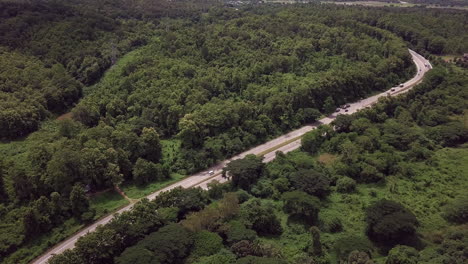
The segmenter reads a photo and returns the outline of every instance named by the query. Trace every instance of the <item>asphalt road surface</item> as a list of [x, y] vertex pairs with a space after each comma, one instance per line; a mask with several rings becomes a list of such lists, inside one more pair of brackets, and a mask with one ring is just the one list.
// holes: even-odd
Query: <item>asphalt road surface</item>
[[[195, 174], [147, 196], [148, 200], [153, 200], [160, 193], [171, 189], [177, 187], [189, 188], [194, 187], [200, 187], [206, 189], [208, 183], [214, 180], [221, 182], [227, 181], [221, 176], [222, 168], [228, 163], [233, 160], [242, 158], [249, 154], [264, 155], [264, 162], [268, 162], [274, 159], [277, 151], [281, 151], [285, 153], [298, 149], [300, 146], [301, 141], [300, 137], [322, 124], [329, 124], [340, 114], [351, 114], [356, 112], [377, 102], [380, 97], [397, 95], [406, 92], [415, 85], [422, 81], [424, 74], [432, 68], [430, 62], [416, 52], [409, 50], [413, 60], [417, 68], [417, 72], [415, 76], [403, 84], [403, 87], [395, 87], [389, 90], [354, 103], [350, 103], [346, 113], [342, 108], [340, 111], [311, 124], [290, 132], [277, 138], [228, 159], [213, 166], [205, 171]], [[53, 255], [61, 253], [68, 249], [72, 249], [79, 238], [85, 235], [89, 232], [93, 232], [99, 225], [104, 225], [110, 221], [117, 213], [121, 213], [130, 210], [133, 205], [131, 204], [114, 213], [101, 219], [53, 247], [44, 254], [31, 262], [31, 264], [45, 264]], [[213, 171], [212, 175], [207, 172]]]

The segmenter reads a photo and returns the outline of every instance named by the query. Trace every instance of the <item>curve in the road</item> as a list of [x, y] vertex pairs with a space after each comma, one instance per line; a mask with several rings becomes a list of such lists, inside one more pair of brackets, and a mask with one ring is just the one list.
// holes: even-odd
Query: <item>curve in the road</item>
[[[329, 124], [336, 118], [337, 114], [333, 114], [320, 120], [313, 124], [302, 127], [256, 147], [237, 155], [210, 168], [206, 171], [195, 174], [184, 179], [176, 183], [151, 194], [146, 197], [151, 201], [162, 192], [178, 187], [188, 188], [195, 187], [200, 187], [206, 189], [209, 182], [216, 180], [220, 182], [227, 181], [221, 175], [222, 169], [226, 164], [233, 160], [242, 158], [249, 154], [260, 155], [264, 155], [264, 162], [268, 162], [275, 159], [277, 150], [286, 153], [300, 148], [300, 137], [322, 124]], [[356, 112], [377, 102], [379, 98], [386, 96], [394, 96], [405, 92], [420, 82], [421, 82], [426, 72], [432, 68], [430, 62], [416, 52], [409, 50], [413, 60], [417, 68], [417, 72], [415, 76], [403, 84], [403, 87], [396, 87], [384, 92], [350, 104], [348, 111], [342, 114], [351, 114]], [[33, 264], [45, 264], [53, 255], [62, 253], [67, 249], [73, 248], [78, 239], [88, 233], [93, 231], [100, 225], [106, 224], [113, 219], [114, 216], [129, 210], [134, 206], [131, 204], [101, 219], [50, 249], [44, 254], [30, 263]], [[207, 171], [214, 171], [214, 174], [207, 173]]]

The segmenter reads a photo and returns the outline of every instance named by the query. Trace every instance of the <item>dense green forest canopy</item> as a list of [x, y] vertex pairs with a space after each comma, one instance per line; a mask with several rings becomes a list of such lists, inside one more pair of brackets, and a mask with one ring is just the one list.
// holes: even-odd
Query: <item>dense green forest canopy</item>
[[[49, 246], [43, 239], [54, 230], [92, 221], [96, 215], [90, 204], [87, 194], [130, 183], [139, 185], [168, 180], [174, 171], [186, 175], [287, 131], [318, 119], [321, 115], [333, 112], [337, 106], [388, 88], [410, 77], [414, 71], [407, 45], [425, 54], [461, 52], [466, 48], [466, 16], [458, 11], [413, 9], [362, 9], [319, 4], [282, 7], [207, 8], [211, 2], [195, 3], [185, 1], [159, 5], [157, 1], [73, 1], [67, 4], [62, 1], [0, 1], [0, 138], [13, 139], [40, 129], [22, 141], [5, 142], [0, 145], [0, 260], [9, 263], [25, 263]], [[310, 196], [327, 197], [333, 182], [310, 168], [303, 168], [291, 175], [290, 182], [284, 183], [284, 193], [291, 186]], [[444, 126], [446, 110], [432, 111], [424, 107], [419, 118], [424, 125], [437, 124], [432, 135], [444, 146], [454, 146], [465, 139], [460, 123]], [[374, 162], [373, 155], [359, 159], [359, 166], [341, 182], [340, 191], [353, 190], [353, 181], [363, 182], [381, 179], [391, 166]], [[232, 240], [236, 237], [252, 238], [252, 228], [259, 232], [279, 234], [281, 229], [277, 221], [266, 227], [261, 226], [261, 219], [274, 219], [271, 206], [256, 202], [248, 206], [263, 208], [261, 216], [249, 216], [250, 225], [233, 223]], [[317, 212], [301, 210], [301, 204], [317, 205], [315, 197], [299, 197], [294, 193], [287, 196], [291, 201], [286, 211], [314, 218]], [[403, 142], [390, 133], [388, 142], [404, 151], [420, 132], [411, 130]], [[142, 236], [156, 230], [154, 226], [144, 226], [124, 247], [135, 244]], [[41, 122], [72, 108], [73, 119]], [[248, 176], [249, 180], [260, 183], [252, 192], [262, 193], [264, 181]], [[207, 198], [198, 198], [197, 211], [207, 203]], [[39, 241], [41, 248], [28, 248], [30, 241]], [[348, 131], [347, 120], [342, 120], [343, 133]], [[360, 150], [347, 143], [351, 154]], [[237, 251], [255, 244], [236, 245]], [[378, 121], [387, 118], [381, 113], [375, 113]], [[392, 127], [394, 120], [385, 129], [398, 134]], [[173, 147], [163, 147], [170, 141]], [[190, 193], [191, 199], [200, 194]], [[335, 150], [342, 141], [336, 141]]]
[[[62, 113], [71, 108], [82, 96], [82, 85], [90, 85], [98, 81], [106, 70], [123, 54], [139, 46], [144, 45], [153, 34], [152, 30], [154, 21], [147, 21], [162, 16], [190, 17], [192, 12], [203, 10], [209, 1], [195, 5], [183, 1], [168, 5], [166, 1], [113, 1], [106, 4], [102, 1], [17, 1], [5, 0], [0, 2], [0, 53], [2, 57], [0, 112], [0, 139], [12, 139], [24, 136], [38, 129], [40, 122], [54, 113]], [[18, 74], [14, 71], [14, 67], [21, 69], [22, 73]], [[24, 75], [28, 72], [35, 71], [33, 76]], [[74, 83], [71, 78], [81, 83]]]
[[[312, 154], [307, 148], [286, 155], [279, 153], [276, 160], [266, 165], [257, 164], [262, 158], [251, 156], [233, 161], [226, 167], [226, 173], [235, 179], [251, 175], [248, 185], [239, 185], [236, 180], [224, 184], [214, 183], [208, 191], [197, 189], [175, 189], [158, 196], [154, 202], [144, 201], [137, 205], [137, 210], [123, 214], [105, 226], [79, 240], [77, 247], [53, 258], [50, 263], [119, 263], [221, 263], [225, 264], [260, 263], [428, 263], [432, 264], [466, 262], [467, 223], [466, 180], [468, 128], [466, 124], [468, 95], [466, 69], [437, 66], [423, 83], [403, 97], [383, 99], [376, 107], [337, 119], [332, 125], [341, 127], [335, 131], [329, 125], [313, 131], [309, 135], [317, 134], [322, 137], [303, 137], [303, 147], [309, 140], [320, 140]], [[149, 216], [145, 212], [157, 211], [151, 224], [129, 231], [124, 228], [129, 221], [139, 223]], [[303, 182], [323, 182], [312, 186], [316, 189], [294, 184], [299, 178]], [[334, 159], [320, 160], [323, 154]], [[111, 243], [98, 244], [103, 239]], [[318, 188], [327, 192], [317, 193]]]

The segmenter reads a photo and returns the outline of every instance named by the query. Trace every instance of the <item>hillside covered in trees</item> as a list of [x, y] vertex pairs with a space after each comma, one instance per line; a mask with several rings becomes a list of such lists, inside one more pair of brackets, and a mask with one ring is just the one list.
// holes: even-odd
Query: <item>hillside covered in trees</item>
[[[0, 138], [5, 139], [0, 145], [0, 259], [6, 263], [25, 263], [85, 224], [109, 212], [96, 207], [91, 196], [113, 188], [132, 185], [143, 187], [153, 183], [170, 181], [175, 173], [182, 176], [205, 168], [221, 160], [334, 111], [337, 106], [389, 88], [413, 75], [414, 70], [407, 46], [426, 54], [459, 53], [467, 49], [466, 16], [459, 11], [412, 9], [364, 9], [316, 4], [284, 7], [266, 6], [247, 6], [239, 10], [211, 5], [209, 1], [198, 3], [177, 0], [173, 5], [163, 1], [73, 1], [0, 1]], [[429, 109], [419, 112], [418, 125], [435, 126], [431, 141], [453, 147], [464, 140], [464, 128], [454, 121], [449, 128], [436, 127], [451, 120], [445, 108], [439, 111]], [[146, 235], [171, 222], [183, 219], [186, 213], [169, 208], [151, 220], [141, 220], [133, 234], [106, 257], [109, 262], [128, 246], [137, 244]], [[361, 157], [350, 178], [359, 178], [362, 170], [378, 180], [394, 170], [375, 161], [376, 157]], [[205, 194], [194, 193], [194, 199], [200, 199], [199, 204], [186, 210], [201, 210], [209, 201]], [[393, 138], [395, 145], [408, 146], [423, 132], [413, 129], [404, 144]], [[391, 114], [375, 110], [373, 122], [384, 122]], [[74, 118], [56, 121], [54, 116], [70, 110]], [[363, 142], [375, 149], [382, 146], [366, 137]], [[142, 211], [156, 209], [151, 203], [142, 203]], [[180, 248], [190, 248], [193, 242], [181, 240]], [[342, 142], [336, 139], [333, 151], [340, 152]], [[293, 192], [288, 199], [303, 199]], [[308, 197], [304, 202], [317, 203], [317, 199]], [[351, 153], [362, 153], [361, 149], [350, 148]], [[172, 226], [164, 232], [180, 232]], [[117, 225], [126, 225], [126, 220], [116, 220]], [[230, 196], [226, 204], [240, 199]], [[422, 145], [434, 152], [436, 146]], [[323, 199], [328, 193], [313, 194]], [[246, 230], [250, 237], [255, 237], [252, 230]], [[243, 232], [245, 226], [233, 224]], [[253, 201], [250, 206], [264, 206]], [[268, 235], [269, 230], [256, 231]], [[394, 156], [393, 163], [402, 161]], [[391, 123], [385, 129], [394, 130]], [[460, 133], [455, 137], [450, 129]]]
[[208, 191], [197, 189], [174, 189], [159, 196], [153, 201], [141, 201], [132, 212], [124, 213], [105, 226], [79, 240], [77, 247], [53, 258], [50, 263], [121, 263], [221, 263], [225, 264], [264, 263], [388, 263], [466, 263], [467, 229], [466, 177], [468, 128], [466, 124], [468, 95], [466, 71], [439, 66], [431, 72], [425, 82], [403, 97], [383, 99], [376, 107], [348, 116], [342, 115], [329, 126], [323, 126], [305, 135], [302, 141], [302, 149], [286, 155], [280, 153], [274, 163], [264, 164], [261, 157], [251, 156], [233, 161], [226, 166], [225, 171], [232, 181], [224, 184], [212, 183]]

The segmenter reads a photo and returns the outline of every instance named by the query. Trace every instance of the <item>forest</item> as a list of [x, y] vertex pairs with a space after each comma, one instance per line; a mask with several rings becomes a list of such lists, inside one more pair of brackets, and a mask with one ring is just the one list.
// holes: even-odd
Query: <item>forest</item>
[[[219, 7], [208, 1], [200, 2], [181, 1], [170, 5], [156, 1], [6, 1], [0, 1], [0, 145], [0, 261], [7, 263], [26, 263], [80, 228], [127, 203], [112, 188], [142, 188], [186, 176], [267, 140], [331, 113], [338, 106], [389, 88], [414, 75], [414, 69], [407, 46], [425, 55], [459, 54], [467, 50], [466, 16], [462, 11], [388, 8], [359, 8], [315, 4], [296, 6], [247, 6], [239, 10]], [[215, 237], [210, 233], [195, 234], [206, 227], [187, 227], [200, 219], [184, 218], [193, 211], [219, 218], [220, 222], [233, 220], [234, 232], [246, 233], [250, 244], [238, 245], [239, 249], [252, 246], [264, 253], [240, 254], [248, 257], [240, 263], [257, 263], [259, 256], [278, 257], [264, 248], [257, 236], [279, 235], [284, 223], [275, 222], [265, 230], [255, 224], [255, 216], [243, 215], [252, 210], [266, 211], [266, 220], [279, 213], [283, 194], [290, 201], [283, 211], [291, 215], [298, 203], [311, 203], [317, 211], [330, 192], [299, 190], [315, 197], [304, 197], [292, 186], [307, 185], [309, 180], [301, 178], [310, 172], [325, 185], [335, 184], [332, 174], [346, 177], [359, 183], [372, 184], [400, 171], [410, 171], [402, 153], [395, 157], [392, 151], [405, 152], [414, 151], [416, 156], [434, 152], [440, 147], [454, 147], [466, 141], [466, 128], [451, 115], [462, 115], [464, 93], [453, 97], [458, 91], [451, 91], [438, 100], [412, 105], [415, 127], [397, 126], [393, 112], [406, 112], [388, 103], [369, 112], [361, 124], [361, 133], [374, 123], [386, 123], [375, 127], [388, 132], [385, 143], [379, 142], [382, 134], [372, 128], [366, 138], [348, 126], [355, 120], [341, 118], [336, 122], [344, 128], [326, 142], [317, 143], [316, 135], [305, 136], [304, 150], [321, 148], [331, 155], [341, 156], [342, 145], [349, 147], [349, 160], [342, 158], [335, 169], [296, 166], [296, 176], [275, 173], [272, 169], [254, 158], [237, 165], [256, 172], [234, 186], [215, 186], [208, 194], [200, 190], [167, 194], [168, 201], [157, 204], [146, 201], [138, 204], [138, 208], [102, 229], [107, 238], [98, 232], [84, 239], [84, 244], [111, 240], [122, 241], [119, 245], [108, 244], [107, 256], [87, 256], [95, 245], [72, 257], [75, 264], [87, 259], [100, 263], [126, 263], [125, 257], [138, 256], [143, 248], [157, 240], [171, 239], [174, 232], [189, 234], [174, 247], [183, 251], [177, 259], [185, 261], [191, 248], [204, 246], [203, 237], [216, 240], [216, 248], [227, 248], [245, 238], [227, 240], [229, 225]], [[453, 87], [466, 87], [466, 79], [457, 80], [463, 68], [440, 68], [427, 89], [442, 92]], [[112, 207], [103, 209], [99, 205], [100, 193], [111, 196]], [[273, 196], [265, 194], [276, 180], [286, 186]], [[188, 194], [197, 204], [176, 204]], [[193, 253], [189, 261], [196, 262], [207, 253]], [[238, 207], [238, 211], [221, 213], [223, 206]], [[428, 137], [413, 147], [410, 143], [423, 134]], [[160, 229], [167, 230], [146, 240], [145, 236]], [[127, 230], [128, 221], [135, 221], [135, 231]], [[242, 184], [251, 180], [258, 185], [253, 189]], [[184, 229], [170, 224], [185, 220]], [[55, 120], [63, 112], [73, 117]], [[162, 215], [139, 215], [158, 210]], [[440, 110], [432, 109], [434, 102], [440, 102]], [[240, 190], [244, 188], [247, 193], [225, 194]], [[128, 247], [129, 254], [116, 259]], [[408, 137], [404, 141], [396, 136], [402, 133]], [[443, 105], [446, 100], [459, 108]], [[223, 250], [227, 258], [232, 260], [233, 255]], [[421, 111], [423, 103], [432, 107]], [[363, 153], [363, 157], [351, 157], [356, 153]], [[314, 212], [306, 218], [314, 221]]]
[[224, 184], [212, 182], [209, 190], [177, 188], [162, 194], [153, 201], [143, 200], [130, 212], [121, 214], [109, 224], [80, 239], [75, 248], [53, 258], [50, 263], [198, 263], [223, 263], [227, 264], [262, 263], [383, 263], [387, 264], [408, 263], [466, 263], [467, 228], [467, 210], [466, 183], [468, 129], [466, 125], [468, 96], [466, 71], [461, 72], [450, 66], [440, 66], [430, 72], [426, 80], [403, 97], [383, 99], [374, 107], [349, 116], [342, 115], [329, 126], [322, 126], [303, 137], [301, 150], [286, 155], [279, 153], [275, 162], [264, 164], [261, 157], [251, 155], [228, 164], [223, 171], [232, 180]]

